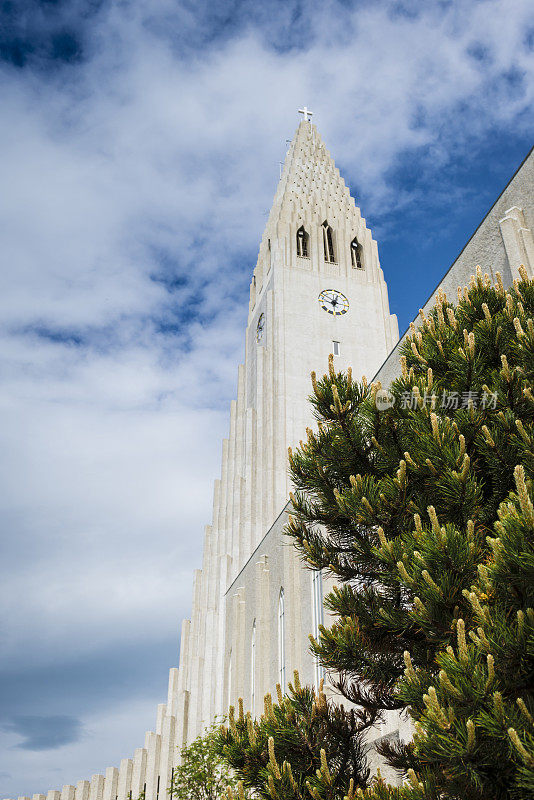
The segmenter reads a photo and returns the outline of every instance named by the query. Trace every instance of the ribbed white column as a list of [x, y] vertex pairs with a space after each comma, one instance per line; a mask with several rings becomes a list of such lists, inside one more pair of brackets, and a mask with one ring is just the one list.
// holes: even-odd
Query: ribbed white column
[[266, 346], [262, 345], [257, 347], [256, 360], [256, 405], [257, 409], [256, 418], [256, 450], [253, 467], [255, 475], [254, 480], [256, 492], [255, 523], [255, 535], [251, 549], [255, 548], [261, 538], [263, 530], [263, 513], [264, 497], [266, 486], [266, 478], [264, 467], [265, 436], [264, 431], [264, 410], [266, 386], [264, 373], [265, 353]]
[[244, 438], [245, 432], [244, 421], [245, 386], [244, 367], [240, 365], [238, 371], [238, 377], [237, 398], [235, 418], [235, 439], [232, 490], [231, 502], [232, 506], [232, 511], [230, 523], [233, 531], [232, 544], [232, 559], [241, 567], [243, 555], [241, 548], [241, 519], [242, 515], [241, 502], [241, 488], [244, 470], [243, 460], [244, 448]]
[[145, 796], [145, 800], [155, 800], [158, 792], [159, 761], [161, 745], [161, 735], [149, 731], [147, 745], [147, 755], [146, 776], [145, 780], [146, 784]]
[[161, 735], [162, 726], [164, 717], [167, 711], [167, 707], [166, 704], [158, 704], [157, 708], [156, 719], [156, 733]]
[[[104, 780], [104, 776], [100, 774], [92, 776], [90, 784], [89, 800], [103, 800]], [[51, 797], [46, 800], [53, 800]]]
[[[286, 349], [291, 346], [291, 342], [286, 341], [287, 333], [285, 327], [286, 303], [285, 292], [279, 292], [276, 305], [271, 298], [272, 313], [274, 317], [272, 340], [272, 359], [271, 364], [272, 376], [272, 400], [273, 406], [271, 415], [272, 447], [273, 451], [272, 504], [270, 524], [274, 521], [276, 515], [284, 505], [288, 497], [289, 487], [287, 464], [287, 438], [286, 421], [288, 414], [287, 404], [286, 369], [285, 359]], [[284, 281], [284, 275], [279, 279]]]
[[219, 554], [222, 552], [223, 542], [222, 542], [219, 534], [220, 518], [220, 506], [221, 484], [220, 478], [214, 481], [213, 503], [212, 508], [212, 526], [214, 534], [214, 538], [217, 544], [217, 550]]
[[205, 644], [203, 650], [204, 655], [203, 662], [203, 682], [200, 700], [201, 710], [201, 718], [205, 726], [210, 724], [212, 716], [213, 700], [215, 691], [214, 682], [215, 665], [216, 653], [215, 646], [218, 629], [217, 623], [217, 616], [213, 608], [206, 608], [203, 615], [205, 626]]
[[132, 800], [136, 800], [144, 790], [145, 783], [147, 752], [146, 748], [137, 748], [134, 754], [131, 786], [132, 796]]
[[233, 504], [232, 500], [233, 494], [233, 486], [235, 474], [236, 429], [236, 420], [237, 404], [234, 400], [231, 402], [230, 415], [230, 429], [228, 453], [227, 475], [225, 497], [225, 520], [224, 527], [227, 544], [227, 549], [230, 554], [233, 554], [233, 546], [235, 535], [233, 524]]
[[258, 698], [256, 702], [256, 715], [260, 716], [263, 711], [262, 701], [265, 694], [270, 690], [269, 673], [270, 655], [271, 651], [270, 630], [270, 597], [269, 570], [267, 566], [267, 557], [263, 556], [257, 564], [256, 583], [256, 606], [258, 610], [257, 625], [257, 638], [256, 642], [257, 652], [257, 674]]
[[247, 693], [247, 687], [245, 682], [246, 666], [246, 662], [248, 658], [248, 639], [246, 627], [246, 603], [244, 590], [240, 590], [239, 611], [238, 644], [237, 652], [238, 656], [238, 674], [240, 678], [240, 696], [245, 697]]
[[226, 514], [226, 509], [228, 493], [228, 472], [229, 450], [229, 440], [225, 439], [223, 442], [221, 472], [217, 528], [223, 550], [223, 552], [231, 552], [229, 548], [226, 524], [227, 519]]
[[214, 715], [226, 715], [228, 711], [227, 704], [227, 694], [224, 689], [224, 678], [228, 666], [225, 662], [226, 650], [226, 617], [228, 604], [225, 592], [227, 586], [229, 586], [232, 566], [232, 559], [227, 553], [219, 557], [218, 565], [219, 569], [219, 598], [217, 619], [218, 633], [217, 639], [218, 643], [216, 663], [215, 692], [215, 704]]
[[118, 797], [117, 800], [128, 800], [132, 785], [133, 760], [129, 759], [123, 759], [120, 764], [117, 792]]
[[[274, 329], [275, 325], [270, 326], [269, 346], [264, 352], [264, 390], [265, 396], [264, 405], [263, 436], [265, 460], [264, 459], [265, 474], [267, 478], [267, 484], [265, 488], [262, 527], [262, 535], [268, 530], [274, 518], [275, 499], [274, 494], [275, 485], [274, 476], [274, 450], [276, 446], [275, 437], [275, 429], [273, 417], [276, 388], [274, 378], [274, 364], [273, 360], [275, 355], [274, 349], [275, 335]], [[274, 320], [273, 291], [268, 291], [266, 299], [266, 308], [270, 318]]]
[[182, 690], [189, 689], [189, 685], [191, 654], [191, 624], [190, 620], [183, 620], [182, 623], [180, 645], [180, 667], [178, 671], [178, 691]]
[[295, 669], [302, 671], [302, 620], [301, 608], [302, 606], [303, 588], [302, 584], [305, 579], [309, 580], [308, 572], [303, 569], [298, 555], [295, 549], [288, 546], [285, 550], [287, 554], [288, 566], [288, 571], [290, 586], [290, 594], [292, 607], [289, 617], [288, 636], [289, 634], [288, 661], [291, 671]]
[[209, 526], [210, 533], [208, 551], [205, 567], [206, 583], [206, 595], [204, 603], [206, 626], [206, 633], [204, 645], [204, 674], [203, 707], [202, 718], [209, 724], [213, 717], [216, 680], [216, 662], [218, 647], [217, 602], [220, 593], [219, 588], [219, 577], [217, 544], [211, 527]]
[[183, 746], [194, 738], [191, 734], [188, 722], [189, 718], [190, 702], [190, 692], [184, 689], [179, 691], [177, 704], [176, 725], [176, 746], [173, 766], [179, 763], [180, 757], [180, 751]]
[[[168, 689], [166, 709], [168, 715], [176, 715], [176, 710], [177, 698], [179, 683], [179, 669], [175, 668], [171, 668], [169, 672]], [[182, 626], [182, 633], [183, 631], [183, 624]], [[180, 647], [182, 647], [181, 643]]]
[[114, 767], [110, 767], [106, 769], [105, 777], [103, 795], [103, 800], [115, 800], [118, 793], [118, 782], [119, 772], [117, 768]]
[[[252, 552], [252, 548], [249, 546], [250, 536], [250, 521], [246, 520], [245, 515], [248, 504], [247, 499], [247, 487], [244, 475], [245, 469], [243, 464], [241, 470], [243, 474], [239, 476], [239, 484], [237, 490], [239, 501], [239, 521], [238, 544], [239, 549], [238, 554], [238, 560], [241, 568], [245, 564]], [[242, 425], [243, 429], [243, 440], [245, 435], [245, 416], [243, 415]], [[245, 449], [245, 442], [243, 441], [243, 454]]]
[[245, 519], [243, 529], [243, 547], [252, 553], [256, 539], [257, 514], [256, 509], [257, 505], [256, 488], [256, 457], [257, 435], [257, 414], [255, 408], [247, 408], [246, 412], [245, 429], [246, 450], [245, 457], [245, 501], [246, 505], [244, 511]]
[[194, 738], [198, 735], [201, 718], [201, 693], [203, 673], [203, 661], [201, 647], [203, 624], [203, 618], [201, 601], [202, 579], [202, 570], [196, 570], [194, 575], [193, 596], [191, 623], [191, 659], [189, 675], [191, 698], [191, 726], [187, 736]]
[[159, 769], [160, 783], [159, 800], [165, 800], [168, 796], [167, 791], [170, 787], [172, 770], [175, 764], [176, 736], [176, 718], [170, 715], [166, 715], [162, 722], [161, 745], [160, 760]]
[[90, 782], [86, 780], [81, 780], [76, 784], [75, 800], [89, 800]]

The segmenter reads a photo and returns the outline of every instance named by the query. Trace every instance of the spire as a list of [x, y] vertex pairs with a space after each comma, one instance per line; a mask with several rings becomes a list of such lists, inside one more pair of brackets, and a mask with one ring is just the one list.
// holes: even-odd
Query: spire
[[[377, 245], [348, 188], [314, 124], [309, 118], [301, 120], [287, 151], [273, 203], [263, 235], [251, 283], [249, 312], [251, 321], [257, 299], [276, 273], [297, 269], [331, 278], [360, 276], [357, 281], [385, 285], [378, 255]], [[306, 118], [310, 113], [307, 108], [301, 110]]]
[[304, 115], [289, 146], [267, 225], [267, 230], [282, 219], [300, 214], [307, 218], [323, 215], [323, 219], [335, 220], [341, 216], [345, 217], [356, 212], [355, 203], [329, 152], [326, 148], [316, 127], [307, 117], [312, 113], [306, 107], [300, 111]]

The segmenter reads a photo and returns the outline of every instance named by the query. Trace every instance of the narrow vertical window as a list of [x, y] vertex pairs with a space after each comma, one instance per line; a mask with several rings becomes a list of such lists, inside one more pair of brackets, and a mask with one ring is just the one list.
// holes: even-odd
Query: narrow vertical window
[[227, 708], [229, 708], [231, 704], [232, 696], [232, 650], [230, 650], [228, 668], [228, 678], [227, 701]]
[[251, 647], [251, 666], [250, 664], [251, 672], [251, 701], [252, 717], [255, 718], [255, 681], [256, 659], [255, 644], [256, 646], [256, 620], [254, 620], [252, 628]]
[[[319, 629], [323, 622], [323, 593], [322, 574], [321, 570], [313, 570], [311, 575], [312, 579], [312, 613], [313, 635], [315, 639], [318, 639], [320, 633]], [[324, 677], [324, 669], [316, 657], [314, 657], [314, 669], [315, 685], [318, 690], [320, 682]]]
[[297, 232], [297, 256], [306, 258], [309, 257], [309, 235], [302, 225]]
[[282, 691], [285, 692], [285, 620], [284, 590], [281, 588], [279, 596], [278, 613], [278, 648], [279, 670], [279, 681]]
[[333, 241], [333, 233], [331, 228], [327, 221], [325, 221], [322, 226], [323, 238], [324, 258], [325, 262], [334, 263], [335, 261], [335, 255]]
[[362, 247], [358, 242], [357, 238], [354, 238], [351, 243], [350, 247], [351, 251], [351, 259], [352, 267], [356, 269], [363, 269], [362, 251]]
[[334, 356], [339, 356], [340, 354], [340, 342], [338, 341], [333, 341], [332, 344], [332, 352]]

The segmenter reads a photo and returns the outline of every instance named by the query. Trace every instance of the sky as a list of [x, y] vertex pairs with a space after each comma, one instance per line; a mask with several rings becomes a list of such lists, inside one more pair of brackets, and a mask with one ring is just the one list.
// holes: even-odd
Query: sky
[[200, 565], [203, 526], [210, 521], [212, 481], [216, 477], [243, 348], [250, 278], [287, 145], [298, 124], [297, 109], [306, 104], [376, 238], [394, 312], [405, 329], [531, 148], [534, 86], [534, 21], [529, 0], [432, 1], [266, 0], [262, 2], [186, 0], [2, 0], [0, 7], [0, 241], [2, 280], [0, 299], [0, 513], [2, 540], [0, 595], [0, 796], [29, 795], [87, 778], [131, 754], [155, 722], [156, 703], [165, 701], [168, 669], [178, 663], [180, 621], [189, 615], [193, 570]]

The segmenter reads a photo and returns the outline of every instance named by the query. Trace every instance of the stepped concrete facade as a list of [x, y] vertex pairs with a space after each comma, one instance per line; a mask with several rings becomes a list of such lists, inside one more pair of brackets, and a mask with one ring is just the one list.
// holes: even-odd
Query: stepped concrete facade
[[[244, 364], [238, 368], [237, 397], [231, 404], [229, 437], [223, 441], [221, 475], [214, 485], [212, 521], [205, 530], [202, 568], [194, 575], [191, 619], [182, 623], [179, 667], [170, 670], [167, 702], [158, 706], [155, 731], [146, 733], [144, 745], [118, 765], [75, 785], [33, 796], [33, 800], [136, 800], [143, 791], [147, 800], [164, 800], [181, 750], [242, 695], [247, 709], [261, 714], [264, 694], [290, 681], [293, 669], [298, 669], [303, 682], [316, 685], [323, 675], [308, 649], [308, 633], [315, 633], [325, 614], [322, 601], [329, 582], [321, 573], [303, 568], [295, 552], [282, 535], [290, 487], [286, 467], [287, 447], [298, 443], [313, 422], [308, 401], [311, 370], [323, 370], [329, 354], [334, 352], [337, 368], [352, 367], [355, 378], [376, 376], [385, 385], [398, 373], [396, 316], [390, 314], [386, 283], [380, 265], [377, 245], [315, 127], [303, 119], [289, 148], [252, 277]], [[532, 151], [439, 285], [453, 298], [478, 264], [492, 275], [498, 269], [509, 286], [521, 263], [534, 274], [534, 157]], [[370, 761], [377, 766], [371, 743], [384, 736], [410, 738], [410, 722], [393, 712], [370, 736]]]

